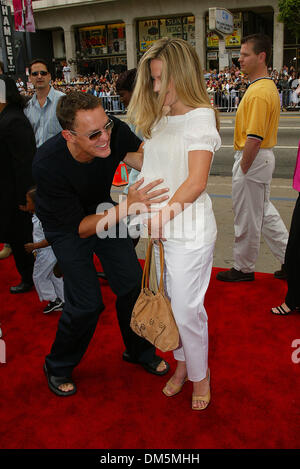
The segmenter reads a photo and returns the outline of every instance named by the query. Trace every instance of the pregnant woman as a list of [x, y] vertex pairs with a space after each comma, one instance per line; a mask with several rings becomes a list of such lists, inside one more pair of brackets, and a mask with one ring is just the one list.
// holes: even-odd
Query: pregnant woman
[[218, 119], [215, 112], [212, 108], [207, 94], [201, 65], [195, 50], [184, 39], [165, 39], [158, 40], [145, 54], [139, 65], [136, 84], [128, 112], [129, 119], [145, 137], [144, 160], [141, 175], [145, 180], [144, 184], [159, 177], [164, 179], [164, 185], [169, 187], [170, 202], [158, 205], [156, 210], [148, 221], [148, 234], [154, 239], [163, 239], [165, 258], [164, 283], [166, 292], [170, 299], [175, 319], [179, 329], [181, 342], [179, 348], [174, 351], [174, 356], [177, 362], [176, 370], [163, 389], [163, 393], [170, 398], [180, 392], [186, 380], [193, 382], [192, 410], [204, 410], [210, 402], [210, 375], [208, 367], [208, 338], [207, 315], [204, 305], [204, 297], [209, 284], [213, 259], [213, 254], [217, 231], [211, 201], [205, 190], [214, 153], [220, 146], [221, 142], [218, 130]]

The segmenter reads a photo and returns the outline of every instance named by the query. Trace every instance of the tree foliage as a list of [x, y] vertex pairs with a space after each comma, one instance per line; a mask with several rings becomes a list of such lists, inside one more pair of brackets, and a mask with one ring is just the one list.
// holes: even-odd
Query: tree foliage
[[300, 0], [278, 0], [279, 12], [279, 20], [283, 22], [287, 28], [293, 32], [296, 36], [300, 36]]

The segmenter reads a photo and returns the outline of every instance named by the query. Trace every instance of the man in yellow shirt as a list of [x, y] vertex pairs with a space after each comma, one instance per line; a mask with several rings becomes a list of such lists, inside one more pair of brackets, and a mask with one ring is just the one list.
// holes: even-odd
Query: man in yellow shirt
[[234, 260], [234, 265], [231, 270], [218, 273], [217, 279], [229, 282], [250, 281], [254, 280], [255, 263], [259, 252], [261, 233], [263, 235], [272, 252], [281, 263], [283, 268], [275, 273], [276, 278], [284, 278], [284, 259], [288, 236], [287, 230], [278, 212], [270, 201], [270, 185], [275, 165], [274, 154], [272, 148], [277, 144], [277, 134], [280, 112], [280, 101], [277, 89], [273, 81], [268, 75], [267, 68], [271, 54], [272, 47], [270, 39], [266, 35], [256, 34], [243, 38], [239, 60], [242, 72], [247, 74], [250, 84], [237, 110], [234, 135], [235, 161], [233, 166], [232, 191], [235, 237], [233, 252]]

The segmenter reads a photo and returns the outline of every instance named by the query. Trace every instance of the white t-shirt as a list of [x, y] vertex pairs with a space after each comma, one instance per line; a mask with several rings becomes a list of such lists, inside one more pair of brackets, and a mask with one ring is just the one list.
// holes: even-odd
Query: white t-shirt
[[[197, 108], [183, 115], [169, 116], [162, 118], [152, 131], [151, 139], [145, 140], [144, 151], [144, 161], [140, 176], [145, 179], [143, 186], [156, 179], [163, 178], [164, 180], [161, 187], [169, 187], [169, 198], [170, 200], [176, 191], [187, 178], [189, 174], [188, 165], [188, 152], [195, 150], [205, 150], [213, 153], [219, 149], [221, 144], [220, 136], [216, 128], [215, 112], [209, 108]], [[211, 243], [215, 241], [217, 233], [215, 218], [213, 213], [211, 200], [205, 190], [191, 205], [164, 226], [164, 238], [184, 242], [186, 246], [196, 247]], [[155, 206], [160, 209], [169, 202], [167, 201]]]

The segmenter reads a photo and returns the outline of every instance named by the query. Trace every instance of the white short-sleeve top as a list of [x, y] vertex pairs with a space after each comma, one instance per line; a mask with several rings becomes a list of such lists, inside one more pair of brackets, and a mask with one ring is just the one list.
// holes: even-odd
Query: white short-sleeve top
[[[165, 179], [160, 187], [169, 187], [169, 201], [178, 188], [187, 178], [189, 174], [188, 165], [188, 152], [195, 150], [205, 150], [213, 153], [220, 148], [221, 140], [216, 127], [215, 112], [210, 108], [197, 108], [183, 115], [169, 116], [162, 118], [154, 128], [150, 139], [145, 140], [144, 151], [144, 160], [141, 175], [145, 180], [143, 186], [152, 181], [159, 178]], [[210, 198], [205, 190], [191, 205], [165, 225], [164, 230], [165, 238], [195, 245], [209, 244], [215, 241], [217, 232], [215, 219]], [[161, 208], [169, 202], [165, 201], [156, 208]]]

